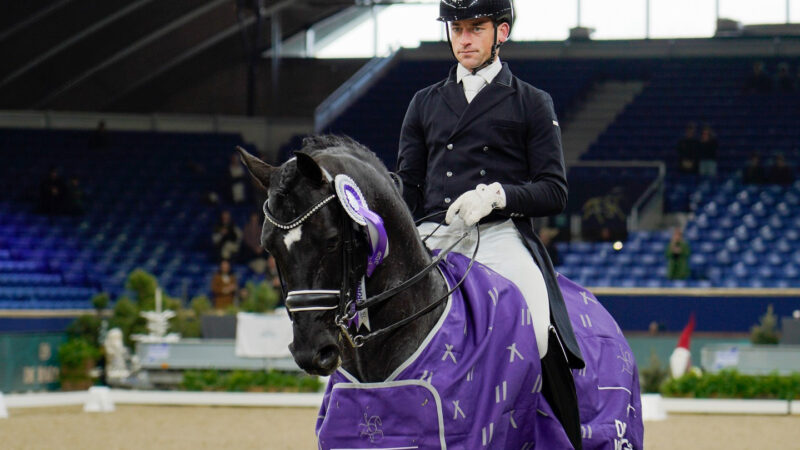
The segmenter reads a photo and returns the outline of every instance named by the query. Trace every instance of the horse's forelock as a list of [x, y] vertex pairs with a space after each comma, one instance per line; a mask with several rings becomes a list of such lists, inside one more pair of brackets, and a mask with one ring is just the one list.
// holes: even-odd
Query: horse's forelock
[[296, 162], [295, 160], [290, 160], [280, 168], [278, 185], [275, 190], [274, 194], [279, 197], [285, 197], [292, 191], [298, 172]]

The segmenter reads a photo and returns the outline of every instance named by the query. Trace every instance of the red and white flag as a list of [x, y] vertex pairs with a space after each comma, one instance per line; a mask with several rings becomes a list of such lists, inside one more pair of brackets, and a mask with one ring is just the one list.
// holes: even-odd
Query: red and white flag
[[681, 333], [678, 343], [670, 358], [670, 367], [672, 378], [678, 378], [687, 372], [691, 364], [690, 339], [695, 327], [696, 322], [694, 312], [690, 316], [689, 321]]

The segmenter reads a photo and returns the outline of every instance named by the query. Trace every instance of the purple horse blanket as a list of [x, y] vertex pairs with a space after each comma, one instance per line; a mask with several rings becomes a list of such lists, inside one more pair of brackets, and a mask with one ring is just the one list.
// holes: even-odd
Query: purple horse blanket
[[[331, 375], [323, 401], [316, 427], [320, 449], [481, 449], [568, 449], [572, 446], [541, 392], [542, 384], [540, 361], [527, 304], [514, 284], [476, 261], [470, 275], [449, 300], [439, 321], [416, 352], [382, 383], [362, 383], [341, 368]], [[640, 414], [638, 378], [630, 351], [615, 322], [593, 297], [568, 280], [562, 278], [560, 282], [588, 367], [575, 373], [581, 412], [584, 449], [641, 449], [643, 429]], [[470, 259], [452, 252], [440, 265], [440, 270], [450, 286], [454, 286], [465, 272]]]

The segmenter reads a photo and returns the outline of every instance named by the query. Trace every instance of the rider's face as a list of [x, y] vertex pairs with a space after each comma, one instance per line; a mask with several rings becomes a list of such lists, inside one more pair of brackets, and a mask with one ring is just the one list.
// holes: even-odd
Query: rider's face
[[[469, 69], [476, 68], [490, 57], [494, 36], [494, 29], [491, 20], [487, 18], [479, 18], [450, 22], [451, 45], [458, 61], [465, 67]], [[502, 43], [507, 39], [509, 28], [507, 22], [498, 26], [497, 41]]]

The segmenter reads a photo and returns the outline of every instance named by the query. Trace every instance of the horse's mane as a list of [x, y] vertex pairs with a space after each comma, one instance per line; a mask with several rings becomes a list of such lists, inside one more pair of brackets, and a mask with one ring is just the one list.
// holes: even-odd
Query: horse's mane
[[[346, 173], [355, 175], [352, 170], [354, 161], [364, 163], [367, 167], [367, 171], [362, 170], [358, 171], [361, 176], [367, 175], [368, 171], [373, 173], [369, 177], [376, 176], [389, 181], [388, 185], [392, 186], [398, 192], [388, 170], [381, 160], [369, 149], [348, 136], [338, 135], [313, 135], [303, 139], [302, 147], [299, 151], [316, 158], [329, 156], [334, 158], [329, 163], [338, 160], [335, 167], [328, 166], [327, 169], [332, 170], [347, 168]], [[279, 181], [273, 193], [275, 199], [285, 198], [293, 192], [300, 178], [296, 163], [291, 160], [281, 166], [279, 174]]]
[[303, 139], [303, 144], [302, 151], [313, 156], [324, 154], [335, 155], [349, 155], [367, 163], [372, 166], [383, 176], [389, 178], [389, 174], [388, 170], [382, 161], [370, 150], [350, 137], [345, 135], [332, 135], [320, 135], [310, 136]]

